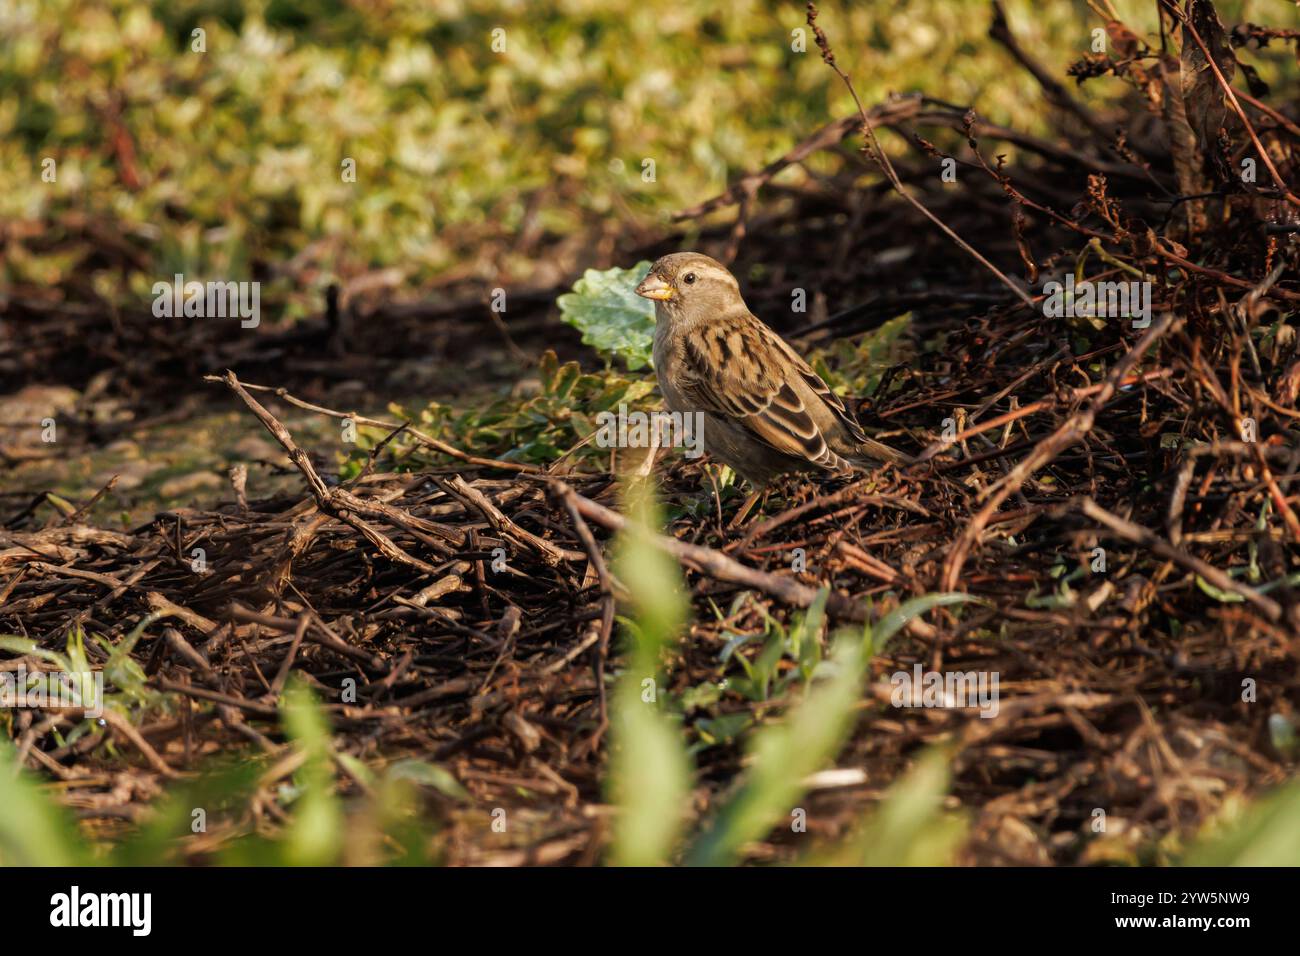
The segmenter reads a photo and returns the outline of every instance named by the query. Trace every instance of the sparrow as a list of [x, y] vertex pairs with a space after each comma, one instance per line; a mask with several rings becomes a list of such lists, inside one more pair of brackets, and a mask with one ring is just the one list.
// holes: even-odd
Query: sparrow
[[845, 474], [874, 460], [904, 464], [910, 460], [903, 454], [865, 435], [852, 412], [800, 356], [747, 308], [735, 277], [719, 262], [701, 253], [685, 252], [660, 257], [635, 292], [655, 302], [656, 320], [653, 355], [656, 377], [669, 412], [703, 413], [703, 447], [760, 491], [778, 476], [794, 471], [817, 470]]

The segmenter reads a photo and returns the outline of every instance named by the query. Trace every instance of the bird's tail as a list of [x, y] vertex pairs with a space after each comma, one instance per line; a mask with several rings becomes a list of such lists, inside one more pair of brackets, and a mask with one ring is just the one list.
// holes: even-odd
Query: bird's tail
[[901, 466], [913, 463], [913, 459], [901, 452], [883, 443], [871, 438], [865, 438], [859, 445], [862, 458], [868, 461], [882, 461]]

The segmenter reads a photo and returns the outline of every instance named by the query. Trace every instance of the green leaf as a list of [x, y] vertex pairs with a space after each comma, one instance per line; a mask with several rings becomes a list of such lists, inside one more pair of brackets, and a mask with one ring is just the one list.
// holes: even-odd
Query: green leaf
[[109, 645], [107, 649], [110, 656], [103, 666], [103, 672], [107, 680], [134, 699], [142, 701], [147, 700], [151, 695], [146, 686], [146, 677], [142, 668], [130, 655], [146, 629], [159, 620], [170, 616], [170, 612], [153, 612], [145, 615], [126, 637], [116, 646]]
[[40, 648], [35, 639], [13, 635], [0, 635], [0, 650], [8, 651], [18, 655], [33, 656], [49, 661], [66, 671], [72, 671], [71, 664], [65, 656], [58, 653]]
[[725, 714], [715, 718], [702, 718], [696, 721], [695, 727], [705, 745], [712, 745], [728, 742], [738, 737], [753, 724], [753, 716], [747, 712]]
[[635, 286], [649, 273], [650, 263], [643, 260], [631, 269], [614, 268], [603, 271], [589, 269], [575, 284], [572, 292], [560, 296], [557, 301], [564, 321], [582, 332], [583, 342], [593, 347], [607, 357], [619, 357], [625, 361], [629, 370], [636, 370], [652, 364], [652, 346], [654, 331], [654, 303], [635, 294]]
[[69, 631], [66, 642], [66, 649], [70, 666], [69, 670], [75, 673], [88, 673], [92, 671], [85, 651], [84, 640], [84, 631], [79, 623]]
[[1198, 589], [1221, 603], [1235, 603], [1244, 601], [1242, 595], [1222, 589], [1211, 584], [1198, 574], [1195, 578]]
[[[907, 334], [911, 327], [911, 313], [903, 313], [855, 339], [838, 340], [826, 350], [812, 358], [813, 367], [837, 394], [874, 395], [887, 368], [906, 360], [911, 350]], [[834, 367], [828, 363], [828, 358], [835, 358]]]
[[767, 700], [771, 692], [772, 680], [783, 657], [786, 641], [784, 631], [777, 622], [771, 622], [771, 629], [767, 641], [754, 662], [753, 666], [762, 700]]
[[451, 772], [435, 764], [414, 759], [405, 759], [394, 764], [387, 770], [386, 777], [390, 779], [403, 779], [431, 787], [450, 797], [461, 800], [470, 800], [469, 794]]
[[889, 640], [913, 619], [936, 607], [952, 605], [978, 600], [973, 596], [958, 592], [947, 592], [926, 595], [906, 601], [896, 609], [883, 617], [871, 629], [872, 644], [874, 653], [882, 652]]
[[658, 508], [646, 483], [639, 483], [629, 487], [624, 508], [629, 520], [625, 529], [619, 534], [615, 545], [614, 572], [627, 585], [642, 638], [638, 643], [636, 664], [650, 670], [654, 669], [660, 652], [676, 635], [687, 619], [690, 608], [677, 561], [655, 543], [654, 537], [661, 522]]
[[683, 824], [691, 780], [690, 762], [680, 737], [680, 730], [659, 708], [659, 703], [645, 699], [641, 691], [642, 672], [632, 668], [621, 679], [614, 701], [613, 750], [610, 761], [611, 789], [620, 814], [615, 826], [612, 853], [613, 864], [628, 866], [653, 866], [669, 864], [673, 846]]
[[668, 864], [688, 806], [692, 770], [679, 725], [664, 712], [659, 671], [660, 654], [671, 645], [686, 618], [688, 607], [676, 562], [654, 543], [651, 536], [659, 523], [653, 498], [644, 483], [630, 488], [626, 508], [630, 521], [617, 540], [615, 570], [630, 592], [637, 619], [622, 627], [630, 641], [629, 661], [614, 693], [610, 769], [610, 793], [620, 812], [614, 827], [611, 856], [616, 865], [644, 866]]
[[821, 660], [821, 643], [820, 636], [825, 616], [825, 608], [830, 592], [829, 586], [823, 586], [818, 592], [816, 597], [791, 631], [790, 644], [791, 654], [798, 662], [800, 672], [806, 682], [811, 678]]

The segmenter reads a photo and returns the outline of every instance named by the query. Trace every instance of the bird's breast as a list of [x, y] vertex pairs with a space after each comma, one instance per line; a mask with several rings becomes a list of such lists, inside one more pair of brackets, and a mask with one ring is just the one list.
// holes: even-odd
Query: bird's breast
[[661, 317], [658, 322], [655, 333], [652, 352], [658, 385], [667, 407], [671, 411], [686, 411], [685, 400], [676, 384], [680, 369], [670, 323]]

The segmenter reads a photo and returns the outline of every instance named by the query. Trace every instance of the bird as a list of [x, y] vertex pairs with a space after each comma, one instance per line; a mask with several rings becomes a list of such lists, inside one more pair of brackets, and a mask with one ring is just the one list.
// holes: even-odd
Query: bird
[[652, 352], [656, 378], [669, 412], [702, 414], [704, 450], [750, 483], [757, 495], [778, 477], [793, 472], [818, 470], [843, 475], [874, 462], [909, 463], [906, 455], [866, 435], [851, 411], [804, 359], [747, 308], [734, 275], [719, 261], [698, 252], [681, 252], [660, 257], [634, 291], [655, 302], [656, 322]]

